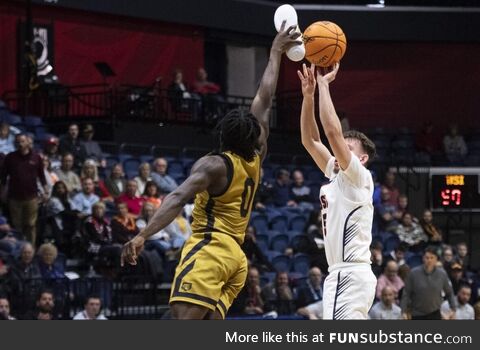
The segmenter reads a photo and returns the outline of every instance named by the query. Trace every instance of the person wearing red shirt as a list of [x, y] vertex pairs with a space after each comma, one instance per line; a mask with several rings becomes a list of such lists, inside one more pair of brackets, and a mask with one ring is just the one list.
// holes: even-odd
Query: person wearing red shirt
[[133, 215], [138, 216], [140, 212], [145, 199], [136, 195], [137, 187], [137, 183], [133, 180], [128, 180], [127, 185], [125, 192], [119, 196], [116, 200], [117, 203], [125, 203], [128, 208], [128, 212]]

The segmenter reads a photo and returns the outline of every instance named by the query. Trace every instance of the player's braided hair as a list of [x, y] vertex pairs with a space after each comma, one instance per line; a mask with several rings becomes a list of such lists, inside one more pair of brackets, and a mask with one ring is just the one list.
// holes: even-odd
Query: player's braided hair
[[363, 133], [355, 130], [350, 130], [345, 132], [344, 131], [343, 135], [345, 139], [349, 138], [358, 140], [361, 144], [364, 151], [368, 154], [369, 158], [368, 164], [372, 162], [376, 156], [376, 147], [374, 143]]
[[253, 114], [244, 112], [238, 109], [234, 109], [225, 115], [217, 124], [217, 131], [220, 143], [220, 151], [230, 151], [239, 155], [248, 161], [252, 161], [257, 150], [259, 150], [259, 138], [261, 133], [261, 129], [257, 119]]

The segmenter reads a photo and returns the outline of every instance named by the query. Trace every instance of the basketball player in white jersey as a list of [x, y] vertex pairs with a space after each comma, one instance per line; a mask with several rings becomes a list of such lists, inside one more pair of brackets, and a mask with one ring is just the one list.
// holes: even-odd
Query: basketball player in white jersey
[[[341, 124], [335, 110], [329, 91], [329, 84], [334, 80], [340, 65], [336, 64], [332, 71], [324, 75], [318, 74], [315, 81], [315, 66], [308, 68], [303, 64], [303, 73], [298, 71], [302, 86], [303, 99], [301, 117], [301, 127], [302, 143], [319, 167], [331, 181], [320, 189], [320, 198], [322, 209], [322, 223], [329, 273], [324, 284], [323, 307], [323, 319], [366, 319], [375, 296], [376, 278], [370, 268], [370, 251], [373, 210], [372, 198], [374, 187], [372, 177], [366, 165], [375, 155], [375, 145], [364, 134], [357, 131], [342, 132]], [[314, 96], [316, 84], [318, 84], [320, 117], [321, 123], [330, 146], [333, 152], [333, 156], [321, 140], [314, 113]]]

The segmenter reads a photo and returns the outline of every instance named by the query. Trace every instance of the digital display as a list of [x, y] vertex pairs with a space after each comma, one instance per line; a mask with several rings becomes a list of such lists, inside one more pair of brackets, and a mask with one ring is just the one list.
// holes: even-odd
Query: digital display
[[432, 207], [434, 209], [480, 209], [479, 176], [480, 175], [448, 174], [443, 175], [431, 175]]

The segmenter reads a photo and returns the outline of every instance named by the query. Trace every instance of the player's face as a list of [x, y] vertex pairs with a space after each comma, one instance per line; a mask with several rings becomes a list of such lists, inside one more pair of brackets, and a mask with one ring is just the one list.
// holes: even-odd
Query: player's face
[[368, 156], [364, 150], [363, 149], [361, 142], [357, 139], [347, 138], [345, 140], [350, 151], [358, 157], [362, 165], [366, 164], [368, 160]]

